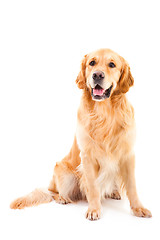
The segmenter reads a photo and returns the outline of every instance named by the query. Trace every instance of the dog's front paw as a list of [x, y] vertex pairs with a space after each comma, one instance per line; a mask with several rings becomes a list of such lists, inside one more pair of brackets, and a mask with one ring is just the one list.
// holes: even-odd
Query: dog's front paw
[[90, 209], [90, 207], [86, 213], [86, 218], [90, 220], [98, 220], [99, 219], [101, 214], [101, 210], [99, 209]]
[[139, 208], [132, 208], [132, 210], [135, 216], [140, 217], [148, 218], [152, 217], [152, 215], [150, 211], [149, 210], [142, 207], [137, 207]]

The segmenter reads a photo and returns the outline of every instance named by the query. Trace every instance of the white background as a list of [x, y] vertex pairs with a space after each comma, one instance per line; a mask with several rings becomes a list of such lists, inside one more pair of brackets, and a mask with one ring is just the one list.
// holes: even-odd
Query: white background
[[[0, 5], [0, 166], [0, 195], [1, 239], [53, 239], [57, 237], [61, 239], [95, 239], [99, 238], [112, 239], [159, 239], [160, 214], [159, 201], [159, 186], [160, 182], [159, 165], [160, 158], [159, 154], [160, 118], [159, 109], [160, 99], [159, 95], [160, 87], [160, 43], [159, 26], [160, 22], [159, 7], [159, 1], [113, 1], [109, 0], [101, 1], [76, 1], [70, 0], [58, 1], [13, 0], [15, 1], [1, 0]], [[52, 203], [20, 211], [8, 209], [10, 202], [15, 198], [30, 192], [37, 187], [47, 187], [52, 176], [54, 166], [56, 161], [60, 161], [68, 152], [72, 144], [76, 126], [76, 114], [81, 94], [80, 90], [76, 87], [75, 80], [80, 67], [80, 61], [84, 54], [102, 47], [110, 48], [122, 55], [129, 63], [135, 80], [135, 86], [130, 90], [128, 97], [134, 106], [137, 126], [137, 139], [135, 148], [136, 154], [136, 177], [139, 196], [144, 206], [150, 209], [153, 215], [153, 219], [140, 219], [131, 215], [128, 201], [106, 200], [103, 204], [103, 212], [101, 220], [93, 222], [86, 220], [84, 216], [87, 207], [87, 203], [72, 204], [64, 206]]]

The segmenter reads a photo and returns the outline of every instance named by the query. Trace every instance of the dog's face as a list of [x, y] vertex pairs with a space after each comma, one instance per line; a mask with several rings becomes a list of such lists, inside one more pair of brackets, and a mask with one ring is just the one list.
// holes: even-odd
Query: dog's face
[[129, 66], [123, 58], [114, 52], [108, 49], [101, 49], [86, 55], [82, 61], [81, 66], [81, 70], [78, 76], [76, 81], [79, 88], [89, 90], [93, 100], [98, 101], [102, 101], [111, 96], [115, 91], [120, 94], [120, 92], [124, 93], [128, 91], [130, 86], [132, 86], [134, 81], [132, 75], [131, 75]]

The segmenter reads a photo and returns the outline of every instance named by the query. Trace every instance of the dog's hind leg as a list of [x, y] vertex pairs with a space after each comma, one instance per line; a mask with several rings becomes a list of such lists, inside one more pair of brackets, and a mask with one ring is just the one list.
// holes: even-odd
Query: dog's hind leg
[[82, 196], [79, 185], [80, 175], [78, 171], [77, 172], [77, 168], [81, 162], [80, 153], [80, 151], [78, 147], [76, 138], [75, 136], [74, 141], [72, 147], [69, 153], [62, 161], [57, 163], [54, 169], [54, 172], [53, 177], [48, 189], [49, 190], [55, 193], [54, 196], [55, 201], [62, 204], [71, 202], [76, 201], [82, 198]]
[[63, 160], [62, 162], [56, 164], [55, 168], [54, 169], [54, 173], [53, 178], [50, 184], [48, 189], [53, 192], [55, 193], [53, 197], [57, 203], [65, 204], [68, 203], [81, 199], [81, 194], [79, 186], [79, 178], [77, 173], [76, 172], [68, 162]]
[[105, 198], [109, 198], [117, 200], [121, 200], [121, 196], [118, 190], [113, 190], [111, 194], [110, 195], [106, 195]]

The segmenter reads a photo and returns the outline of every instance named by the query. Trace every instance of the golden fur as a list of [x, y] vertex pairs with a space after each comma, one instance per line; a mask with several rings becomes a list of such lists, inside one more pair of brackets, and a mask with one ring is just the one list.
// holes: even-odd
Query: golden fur
[[[136, 216], [143, 217], [151, 217], [150, 211], [144, 208], [138, 198], [136, 190], [134, 171], [135, 167], [135, 158], [133, 149], [135, 136], [135, 129], [134, 112], [133, 108], [127, 99], [125, 94], [133, 84], [134, 80], [131, 74], [129, 66], [123, 58], [114, 52], [108, 49], [101, 49], [84, 56], [81, 65], [81, 69], [78, 75], [76, 82], [79, 88], [83, 90], [83, 94], [77, 116], [77, 129], [72, 148], [69, 154], [60, 162], [55, 165], [53, 177], [47, 192], [37, 190], [26, 196], [18, 199], [11, 203], [11, 208], [23, 208], [27, 206], [37, 205], [43, 202], [49, 202], [53, 199], [59, 203], [67, 203], [83, 199], [87, 199], [89, 206], [86, 217], [91, 220], [95, 220], [100, 218], [101, 208], [101, 200], [106, 197], [121, 199], [122, 189], [125, 189], [133, 212]], [[103, 84], [107, 90], [112, 84], [111, 96], [101, 101], [93, 101], [91, 94], [91, 87], [93, 84], [92, 74], [96, 71], [104, 71], [105, 77]], [[89, 65], [93, 59], [97, 63], [93, 66]], [[109, 67], [110, 62], [115, 64], [114, 68]]]

